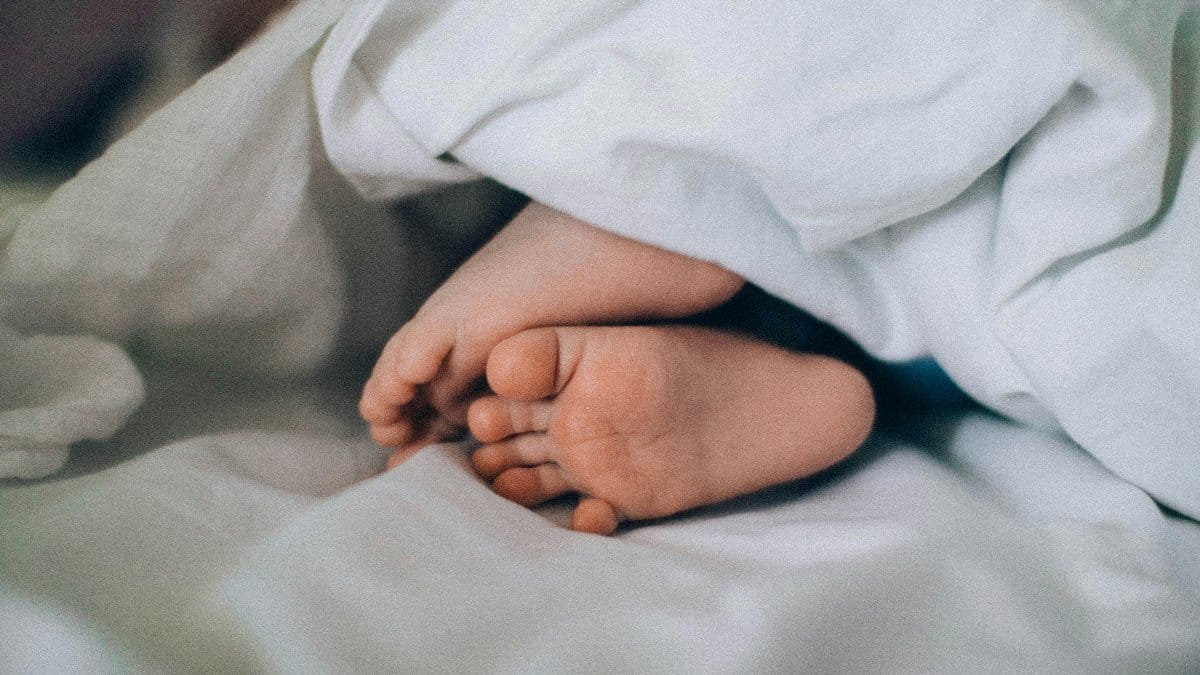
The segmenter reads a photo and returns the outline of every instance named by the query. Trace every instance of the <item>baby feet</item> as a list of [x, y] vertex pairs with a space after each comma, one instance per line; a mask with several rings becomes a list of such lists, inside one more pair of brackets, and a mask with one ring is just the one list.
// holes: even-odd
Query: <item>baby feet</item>
[[723, 303], [740, 289], [744, 281], [721, 267], [616, 236], [534, 202], [449, 278], [386, 345], [364, 389], [359, 409], [377, 443], [396, 449], [388, 465], [398, 464], [429, 443], [449, 438], [466, 424], [483, 444], [471, 460], [499, 494], [529, 507], [570, 491], [582, 495], [571, 525], [576, 530], [608, 534], [623, 520], [662, 517], [818, 472], [850, 454], [867, 436], [875, 413], [872, 393], [861, 373], [834, 359], [791, 352], [733, 334], [693, 327], [585, 327], [690, 316]]
[[497, 344], [487, 361], [487, 382], [496, 394], [475, 400], [467, 413], [471, 432], [484, 444], [472, 454], [473, 465], [499, 495], [529, 507], [572, 491], [583, 496], [572, 518], [572, 529], [608, 535], [623, 521], [662, 517], [816, 473], [849, 455], [864, 441], [873, 423], [874, 403], [870, 386], [857, 370], [827, 357], [789, 352], [742, 336], [701, 328], [673, 326], [542, 328], [524, 331]]
[[451, 437], [466, 423], [466, 404], [483, 390], [484, 367], [494, 346], [521, 331], [538, 326], [620, 322], [688, 316], [723, 303], [740, 289], [743, 280], [718, 266], [613, 235], [535, 202], [530, 205], [449, 278], [387, 343], [364, 389], [359, 408], [376, 443], [396, 449], [390, 465], [398, 464], [426, 444]]

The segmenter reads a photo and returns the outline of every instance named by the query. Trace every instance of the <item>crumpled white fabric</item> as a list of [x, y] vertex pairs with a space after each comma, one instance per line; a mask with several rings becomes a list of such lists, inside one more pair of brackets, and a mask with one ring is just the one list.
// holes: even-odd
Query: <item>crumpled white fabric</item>
[[[1112, 475], [1066, 439], [977, 412], [913, 429], [917, 442], [877, 436], [851, 470], [600, 538], [567, 531], [568, 507], [541, 515], [495, 496], [471, 471], [461, 447], [431, 446], [399, 469], [370, 477], [385, 460], [347, 409], [340, 414], [323, 399], [304, 395], [302, 386], [260, 397], [225, 391], [196, 400], [208, 422], [214, 409], [260, 410], [269, 426], [281, 397], [300, 395], [299, 431], [210, 433], [173, 443], [101, 472], [0, 491], [0, 610], [7, 589], [42, 611], [82, 630], [83, 639], [49, 643], [59, 632], [40, 622], [0, 643], [0, 671], [43, 646], [54, 648], [39, 663], [90, 663], [97, 644], [120, 649], [154, 672], [629, 672], [897, 671], [908, 672], [1189, 672], [1200, 657], [1195, 631], [1200, 618], [1200, 524], [1166, 516], [1143, 492]], [[156, 423], [190, 423], [194, 416], [178, 410]]]
[[80, 440], [107, 437], [116, 431], [145, 398], [141, 375], [126, 355], [117, 346], [91, 336], [19, 336], [0, 325], [0, 399], [5, 407], [0, 413], [0, 477], [37, 478], [58, 470], [67, 459], [70, 445]]
[[86, 438], [104, 438], [122, 424], [142, 398], [141, 381], [122, 348], [135, 344], [145, 358], [187, 363], [251, 376], [255, 373], [287, 378], [311, 371], [332, 349], [343, 310], [344, 282], [318, 210], [307, 193], [314, 165], [313, 126], [308, 80], [314, 48], [346, 2], [307, 2], [266, 36], [150, 118], [35, 208], [13, 208], [0, 216], [0, 320], [21, 338], [4, 346], [0, 400], [0, 477], [36, 478], [60, 469], [69, 443]]
[[[1164, 512], [1141, 490], [1103, 468], [1061, 435], [974, 412], [945, 419], [911, 419], [900, 439], [879, 433], [849, 466], [829, 475], [603, 538], [569, 532], [487, 490], [454, 446], [432, 447], [395, 471], [378, 474], [386, 453], [366, 439], [349, 390], [335, 393], [315, 382], [279, 386], [278, 374], [298, 372], [317, 358], [341, 309], [312, 229], [338, 230], [353, 241], [363, 223], [352, 198], [328, 187], [269, 191], [251, 151], [276, 152], [281, 138], [297, 143], [274, 158], [279, 176], [322, 181], [303, 152], [299, 118], [314, 120], [303, 96], [313, 49], [349, 3], [309, 0], [252, 49], [220, 70], [21, 224], [24, 245], [0, 256], [0, 315], [14, 327], [14, 345], [36, 334], [66, 335], [68, 330], [137, 346], [140, 358], [192, 359], [215, 372], [151, 371], [147, 409], [117, 434], [110, 470], [0, 488], [0, 635], [0, 667], [235, 671], [556, 670], [814, 670], [1187, 672], [1198, 660], [1200, 525]], [[751, 249], [768, 257], [741, 260], [761, 283], [778, 263], [777, 293], [808, 293], [788, 284], [800, 275], [814, 283], [811, 300], [834, 289], [828, 308], [862, 308], [842, 321], [881, 354], [931, 351], [979, 396], [1027, 381], [990, 330], [984, 268], [995, 260], [982, 222], [994, 222], [1005, 198], [1010, 161], [987, 169], [946, 206], [823, 254], [801, 247], [786, 223], [771, 231], [741, 228], [722, 254], [734, 262]], [[337, 70], [345, 34], [365, 18], [352, 13], [326, 43], [313, 93], [330, 149], [355, 150], [368, 166], [341, 165], [365, 189], [383, 195], [477, 175], [484, 144], [453, 146], [456, 166], [403, 127], [383, 126], [381, 99], [353, 100], [371, 91], [365, 71]], [[310, 277], [281, 264], [263, 279], [262, 325], [237, 312], [237, 292], [223, 298], [202, 293], [207, 253], [238, 254], [225, 238], [244, 228], [262, 262], [285, 259], [259, 238], [268, 224], [313, 246], [289, 248], [296, 266], [317, 264]], [[683, 222], [664, 196], [661, 223], [643, 233], [704, 253], [730, 226], [720, 219]], [[761, 206], [732, 182], [722, 188], [731, 205], [703, 189], [704, 170], [684, 175], [647, 162], [647, 172], [695, 187], [696, 209]], [[1177, 125], [1165, 184], [1187, 194], [1191, 127]], [[511, 171], [545, 183], [537, 196], [569, 198], [550, 183], [577, 178], [534, 163]], [[175, 173], [150, 171], [186, 148], [197, 168], [196, 193]], [[208, 297], [205, 307], [175, 308], [156, 301], [154, 279], [172, 280], [173, 297]], [[257, 354], [267, 357], [268, 380], [245, 387], [228, 385]], [[1005, 407], [1049, 416], [1042, 389], [1024, 388]], [[234, 326], [261, 329], [241, 358], [225, 358]], [[398, 247], [390, 265], [417, 282], [407, 265], [441, 254]], [[1180, 195], [1160, 221], [1183, 229], [1196, 206]], [[224, 230], [213, 212], [170, 197], [207, 198], [238, 217]], [[1144, 292], [1187, 275], [1190, 268], [1163, 264]], [[127, 242], [162, 235], [170, 244], [147, 249], [144, 268]], [[431, 23], [398, 21], [397, 47]], [[63, 235], [63, 276], [25, 274], [48, 269]], [[393, 233], [378, 228], [355, 251], [370, 254]], [[1165, 462], [1154, 471], [1189, 473], [1168, 453], [1141, 453]], [[225, 143], [220, 128], [235, 136], [259, 128], [255, 143]], [[1098, 319], [1093, 333], [1121, 335], [1120, 321]], [[450, 4], [409, 4], [437, 20]], [[1179, 345], [1188, 346], [1186, 318], [1158, 318], [1179, 326]], [[1183, 67], [1177, 99], [1195, 90]], [[1166, 303], [1195, 306], [1185, 287]], [[212, 142], [211, 154], [190, 145], [193, 133]], [[154, 216], [127, 221], [110, 216], [120, 210]], [[290, 355], [284, 336], [308, 337]], [[1115, 4], [1136, 19], [1148, 7]], [[1057, 368], [1072, 373], [1079, 363], [1065, 356]], [[609, 228], [625, 222], [613, 202]], [[1011, 3], [1032, 13], [1051, 4]], [[580, 202], [596, 196], [581, 179]], [[233, 273], [230, 288], [253, 287]], [[1144, 405], [1148, 423], [1164, 412]], [[72, 218], [52, 227], [54, 212]]]
[[547, 4], [314, 0], [303, 4], [265, 37], [150, 120], [32, 212], [9, 223], [0, 264], [0, 318], [23, 336], [83, 334], [206, 367], [294, 374], [312, 368], [335, 341], [345, 285], [322, 230], [331, 223], [306, 191], [321, 150], [365, 193], [381, 199], [486, 174], [603, 227], [722, 264], [841, 328], [881, 358], [901, 359], [930, 354], [976, 399], [1025, 423], [1062, 429], [1114, 471], [1185, 514], [1200, 515], [1197, 322], [1185, 308], [1197, 306], [1197, 251], [1196, 16], [1193, 3], [1086, 0], [884, 3], [757, 3], [734, 11], [720, 3], [696, 3], [683, 12], [663, 2]]
[[[1200, 155], [1197, 151], [1197, 15], [1192, 2], [1131, 3], [1108, 0], [833, 2], [674, 3], [597, 0], [564, 6], [537, 2], [372, 2], [356, 4], [334, 28], [315, 63], [314, 92], [325, 146], [334, 164], [368, 196], [383, 198], [409, 190], [414, 178], [443, 176], [451, 159], [606, 229], [722, 264], [845, 331], [885, 360], [932, 355], [966, 391], [990, 407], [1024, 423], [1063, 431], [1114, 471], [1180, 512], [1200, 517], [1200, 324], [1192, 310], [1200, 305]], [[447, 160], [426, 172], [429, 157]]]

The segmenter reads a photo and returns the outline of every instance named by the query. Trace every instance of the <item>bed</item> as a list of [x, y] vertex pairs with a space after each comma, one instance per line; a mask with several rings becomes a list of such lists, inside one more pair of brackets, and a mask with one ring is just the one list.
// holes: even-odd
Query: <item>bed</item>
[[[1200, 13], [1194, 4], [1069, 1], [961, 3], [752, 3], [732, 18], [723, 3], [615, 3], [417, 3], [308, 0], [41, 201], [0, 215], [0, 669], [13, 672], [736, 671], [966, 672], [1195, 672], [1200, 665], [1200, 329], [1200, 168], [1197, 144]], [[625, 236], [718, 262], [846, 334], [880, 361], [933, 360], [980, 405], [938, 405], [937, 397], [888, 418], [853, 458], [822, 475], [660, 521], [629, 524], [607, 539], [568, 531], [569, 499], [531, 511], [497, 497], [468, 468], [469, 441], [431, 446], [391, 472], [354, 412], [371, 353], [436, 284], [519, 205], [518, 191]]]

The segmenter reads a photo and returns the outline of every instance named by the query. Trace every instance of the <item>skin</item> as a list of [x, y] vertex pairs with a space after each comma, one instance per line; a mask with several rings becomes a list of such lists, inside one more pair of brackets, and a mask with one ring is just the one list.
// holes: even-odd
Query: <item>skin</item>
[[570, 492], [584, 495], [572, 519], [572, 529], [609, 535], [621, 521], [664, 517], [816, 473], [850, 455], [867, 437], [874, 417], [874, 398], [865, 378], [850, 366], [828, 357], [790, 352], [743, 336], [704, 328], [677, 326], [541, 328], [521, 333], [497, 345], [488, 361], [487, 380], [495, 395], [477, 399], [469, 409], [470, 431], [484, 444], [471, 456], [476, 472], [490, 480], [496, 493], [529, 507]]
[[529, 507], [571, 491], [582, 495], [572, 521], [572, 529], [608, 535], [621, 521], [662, 517], [815, 473], [849, 455], [868, 435], [875, 411], [871, 389], [859, 372], [835, 359], [787, 351], [749, 338], [715, 330], [680, 326], [607, 326], [686, 317], [720, 305], [740, 290], [744, 280], [721, 267], [613, 235], [534, 202], [458, 270], [387, 343], [364, 389], [359, 409], [377, 443], [395, 449], [389, 465], [398, 465], [427, 444], [455, 436], [465, 424], [484, 445], [473, 453], [472, 463], [498, 494]]
[[383, 446], [396, 448], [398, 462], [429, 443], [448, 438], [466, 423], [466, 405], [481, 390], [488, 355], [498, 343], [527, 329], [542, 326], [625, 323], [685, 317], [726, 302], [744, 285], [742, 279], [720, 267], [626, 239], [591, 226], [536, 202], [528, 206], [449, 278], [386, 344], [363, 390], [359, 408], [373, 438]]

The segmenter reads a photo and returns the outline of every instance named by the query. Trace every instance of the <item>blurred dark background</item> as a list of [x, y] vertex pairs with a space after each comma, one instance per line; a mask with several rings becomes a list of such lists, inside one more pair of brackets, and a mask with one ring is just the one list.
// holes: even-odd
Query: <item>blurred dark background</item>
[[67, 176], [100, 153], [109, 142], [168, 100], [255, 35], [288, 0], [6, 0], [0, 3], [0, 179], [17, 180], [30, 175]]

